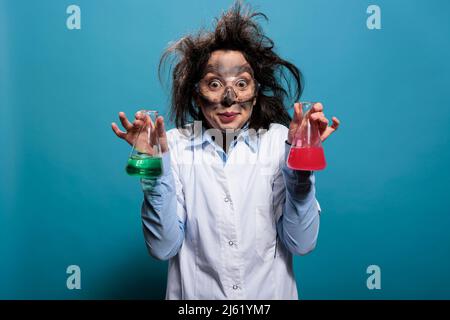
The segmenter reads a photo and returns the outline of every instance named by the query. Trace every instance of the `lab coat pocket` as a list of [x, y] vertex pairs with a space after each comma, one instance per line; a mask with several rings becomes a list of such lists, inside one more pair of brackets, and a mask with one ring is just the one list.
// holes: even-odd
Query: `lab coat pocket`
[[275, 221], [275, 217], [269, 206], [257, 206], [255, 214], [255, 229], [256, 251], [259, 256], [264, 260], [268, 260], [273, 259], [275, 255], [276, 245], [276, 238], [277, 234]]

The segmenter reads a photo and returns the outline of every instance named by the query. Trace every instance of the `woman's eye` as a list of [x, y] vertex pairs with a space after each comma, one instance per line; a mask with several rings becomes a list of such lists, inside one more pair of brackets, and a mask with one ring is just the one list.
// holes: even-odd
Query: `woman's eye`
[[247, 87], [247, 82], [244, 80], [239, 80], [237, 83], [238, 88], [242, 89]]
[[209, 83], [209, 85], [212, 89], [216, 89], [220, 88], [221, 84], [219, 81], [213, 81]]

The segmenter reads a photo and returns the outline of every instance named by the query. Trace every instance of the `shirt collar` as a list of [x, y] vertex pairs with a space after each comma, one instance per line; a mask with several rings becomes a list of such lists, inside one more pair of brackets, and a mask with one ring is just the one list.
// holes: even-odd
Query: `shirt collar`
[[[253, 130], [249, 130], [249, 123], [247, 122], [241, 129], [237, 135], [235, 140], [242, 140], [248, 145], [252, 152], [256, 152], [258, 145], [258, 134]], [[214, 138], [208, 130], [202, 125], [202, 134], [192, 135], [190, 141], [191, 139], [191, 146], [201, 146], [203, 147], [208, 144], [214, 144]]]

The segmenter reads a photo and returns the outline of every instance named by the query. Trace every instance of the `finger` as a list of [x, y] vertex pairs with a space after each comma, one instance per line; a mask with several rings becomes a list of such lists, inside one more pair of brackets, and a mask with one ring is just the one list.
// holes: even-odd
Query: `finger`
[[133, 128], [133, 126], [127, 118], [124, 112], [119, 112], [119, 117], [121, 122], [123, 126], [127, 131]]
[[140, 127], [144, 126], [144, 121], [142, 120], [136, 120], [133, 122], [133, 126], [136, 128], [142, 128]]
[[147, 113], [145, 116], [147, 126], [148, 124], [149, 126], [153, 132], [154, 129], [155, 131], [155, 124], [151, 118]]
[[320, 130], [323, 131], [328, 127], [329, 121], [326, 117], [322, 117], [318, 119], [318, 123], [319, 127]]
[[332, 123], [331, 128], [334, 128], [332, 129], [337, 130], [340, 124], [340, 120], [338, 118], [334, 117], [332, 117]]
[[333, 123], [332, 125], [326, 128], [324, 132], [323, 132], [321, 136], [321, 140], [323, 141], [327, 138], [334, 132], [336, 131], [339, 126], [340, 122], [336, 117], [333, 117], [332, 119]]
[[135, 114], [135, 118], [136, 120], [140, 120], [143, 121], [146, 125], [149, 117], [150, 116], [146, 113], [141, 111], [139, 111]]
[[164, 118], [161, 116], [157, 118], [156, 122], [157, 132], [161, 149], [161, 152], [164, 153], [168, 151], [168, 144], [167, 139], [164, 122]]
[[294, 117], [293, 121], [298, 122], [300, 122], [302, 118], [302, 108], [301, 103], [295, 103], [294, 106]]
[[324, 112], [314, 112], [316, 113], [312, 113], [310, 117], [311, 120], [316, 121], [323, 117], [325, 117], [323, 113]]
[[159, 116], [156, 121], [156, 125], [157, 133], [159, 137], [160, 138], [164, 138], [166, 135], [165, 127], [164, 122], [164, 120], [162, 116]]
[[135, 115], [135, 119], [138, 120], [145, 121], [145, 114], [141, 113], [142, 112], [137, 112]]
[[312, 113], [318, 112], [322, 112], [323, 110], [323, 105], [319, 102], [320, 103], [315, 103], [312, 108]]
[[324, 132], [323, 132], [321, 136], [321, 140], [324, 141], [336, 130], [330, 126], [331, 127], [327, 127]]
[[136, 119], [133, 124], [138, 127], [142, 126], [142, 125], [146, 124], [146, 114], [140, 111], [138, 111], [135, 115], [135, 119]]
[[116, 135], [120, 138], [124, 139], [126, 135], [126, 133], [122, 131], [118, 128], [117, 124], [113, 122], [112, 125], [112, 129]]
[[150, 142], [153, 147], [156, 143], [157, 145], [158, 136], [157, 127], [156, 125], [157, 119], [155, 119], [155, 123], [153, 120], [150, 115], [146, 113], [145, 116], [145, 122], [149, 129], [148, 133], [150, 137]]

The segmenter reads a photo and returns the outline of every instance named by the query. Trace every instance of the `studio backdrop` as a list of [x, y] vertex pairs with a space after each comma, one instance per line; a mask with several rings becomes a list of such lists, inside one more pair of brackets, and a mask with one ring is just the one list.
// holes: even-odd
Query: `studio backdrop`
[[[118, 122], [118, 112], [123, 111], [131, 118], [138, 109], [156, 109], [168, 120], [170, 87], [159, 82], [157, 72], [160, 56], [169, 43], [202, 27], [210, 28], [215, 18], [232, 5], [232, 1], [69, 0], [0, 0], [0, 299], [99, 299], [164, 298], [168, 263], [159, 261], [148, 255], [143, 237], [140, 212], [143, 195], [138, 179], [127, 175], [124, 168], [131, 148], [111, 131], [111, 122]], [[306, 85], [301, 100], [322, 101], [327, 117], [336, 116], [342, 121], [339, 130], [323, 144], [328, 165], [325, 170], [316, 173], [316, 193], [322, 209], [318, 245], [313, 253], [293, 259], [300, 299], [450, 299], [450, 169], [449, 112], [450, 60], [450, 2], [445, 0], [303, 0], [257, 1], [247, 2], [270, 19], [261, 23], [268, 36], [274, 40], [277, 53], [301, 69]]]

